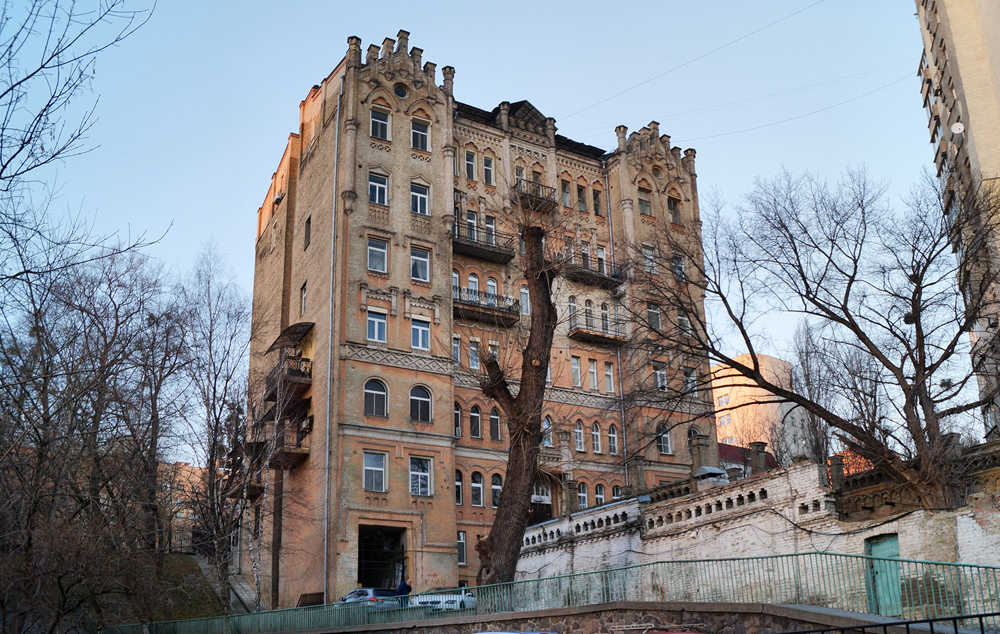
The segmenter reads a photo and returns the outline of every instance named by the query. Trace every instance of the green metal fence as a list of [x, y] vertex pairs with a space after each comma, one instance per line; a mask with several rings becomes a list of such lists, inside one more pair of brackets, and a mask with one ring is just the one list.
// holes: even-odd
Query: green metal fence
[[[655, 562], [640, 565], [473, 588], [477, 603], [462, 610], [444, 611], [420, 604], [419, 595], [412, 595], [406, 608], [391, 601], [383, 603], [343, 603], [215, 618], [152, 623], [147, 625], [149, 634], [264, 634], [428, 619], [459, 615], [486, 615], [599, 604], [618, 601], [730, 602], [743, 603], [802, 604], [896, 617], [906, 620], [1000, 612], [1000, 568], [996, 567], [824, 553], [804, 553], [753, 558]], [[103, 634], [143, 634], [142, 624], [103, 629]], [[1000, 628], [996, 618], [991, 629]]]

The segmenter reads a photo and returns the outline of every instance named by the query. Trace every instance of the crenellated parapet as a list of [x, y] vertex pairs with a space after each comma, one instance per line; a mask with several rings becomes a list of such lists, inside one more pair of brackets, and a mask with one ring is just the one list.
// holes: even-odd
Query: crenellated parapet
[[[418, 96], [428, 99], [432, 104], [449, 94], [455, 70], [450, 66], [444, 68], [444, 85], [441, 89], [436, 86], [436, 64], [422, 61], [422, 49], [415, 47], [408, 49], [408, 31], [400, 30], [396, 39], [385, 38], [381, 46], [372, 43], [367, 49], [363, 64], [358, 63], [360, 80], [368, 82], [373, 90], [379, 87], [384, 87], [395, 94], [395, 85], [401, 82]], [[349, 41], [348, 62], [353, 58], [360, 63], [360, 39], [356, 43], [352, 37]]]

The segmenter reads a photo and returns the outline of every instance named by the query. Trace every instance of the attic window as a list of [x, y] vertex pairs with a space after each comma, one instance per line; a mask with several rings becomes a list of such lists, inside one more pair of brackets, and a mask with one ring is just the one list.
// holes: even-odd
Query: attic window
[[401, 85], [402, 84], [397, 84], [394, 88], [394, 92], [397, 96], [401, 98], [405, 98], [408, 96], [408, 92], [405, 86]]

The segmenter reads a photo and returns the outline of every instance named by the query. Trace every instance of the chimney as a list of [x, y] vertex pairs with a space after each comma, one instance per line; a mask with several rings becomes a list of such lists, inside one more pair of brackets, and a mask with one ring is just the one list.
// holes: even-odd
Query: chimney
[[734, 482], [739, 479], [743, 473], [741, 468], [737, 467], [732, 467], [726, 470], [727, 475], [730, 482]]
[[834, 455], [829, 457], [828, 461], [829, 463], [832, 489], [836, 492], [841, 491], [843, 488], [845, 476], [844, 469], [844, 458], [840, 455]]
[[399, 30], [397, 37], [397, 46], [396, 51], [397, 53], [401, 52], [405, 54], [408, 47], [408, 40], [409, 32], [403, 30]]
[[625, 153], [626, 149], [626, 139], [627, 127], [623, 125], [620, 125], [615, 128], [616, 136], [617, 134], [618, 146], [617, 151], [621, 153]]
[[548, 141], [549, 147], [555, 147], [555, 131], [556, 133], [555, 119], [551, 117], [547, 117], [545, 121], [545, 133]]
[[358, 36], [352, 36], [348, 38], [348, 64], [353, 67], [361, 67], [361, 52], [360, 48], [361, 40]]
[[505, 131], [509, 131], [509, 117], [510, 101], [504, 101], [500, 103], [500, 121], [501, 129]]
[[750, 442], [751, 460], [751, 474], [755, 475], [766, 472], [766, 442]]
[[453, 83], [455, 72], [454, 66], [446, 66], [442, 68], [444, 84], [443, 82], [443, 90], [448, 97], [452, 96], [453, 92]]
[[708, 444], [708, 436], [698, 434], [688, 438], [689, 450], [692, 462], [691, 467], [691, 477], [694, 477], [697, 472], [704, 464], [705, 450]]

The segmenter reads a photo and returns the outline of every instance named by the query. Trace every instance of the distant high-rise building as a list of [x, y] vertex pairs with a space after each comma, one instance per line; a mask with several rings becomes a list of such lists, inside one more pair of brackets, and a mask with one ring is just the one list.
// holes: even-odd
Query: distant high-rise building
[[[403, 32], [363, 51], [359, 38], [349, 38], [346, 56], [300, 103], [300, 129], [291, 135], [257, 218], [252, 375], [261, 379], [265, 414], [252, 420], [269, 468], [254, 494], [247, 523], [263, 542], [256, 551], [265, 601], [273, 608], [336, 600], [359, 586], [395, 588], [401, 579], [413, 578], [415, 590], [474, 583], [478, 569], [477, 539], [488, 535], [504, 480], [509, 435], [501, 412], [477, 387], [484, 355], [518, 358], [532, 319], [527, 288], [520, 268], [517, 214], [527, 209], [559, 220], [546, 238], [547, 257], [563, 271], [553, 287], [559, 314], [543, 411], [541, 473], [534, 488], [532, 520], [538, 522], [691, 475], [690, 437], [700, 464], [718, 464], [704, 359], [667, 349], [637, 357], [619, 353], [634, 329], [624, 309], [659, 310], [639, 297], [619, 263], [628, 244], [653, 250], [665, 231], [701, 245], [694, 151], [672, 147], [655, 122], [631, 134], [619, 125], [617, 147], [610, 152], [557, 135], [555, 122], [526, 101], [504, 102], [488, 111], [457, 101], [453, 93], [455, 68], [435, 69]], [[642, 386], [681, 395], [670, 409], [626, 401], [622, 396]], [[700, 266], [668, 254], [669, 267], [651, 259], [643, 265], [673, 284], [685, 284], [684, 268]]]

